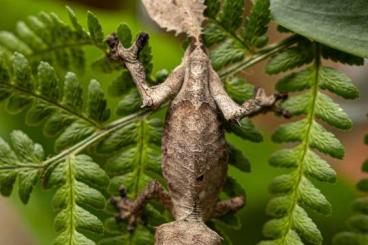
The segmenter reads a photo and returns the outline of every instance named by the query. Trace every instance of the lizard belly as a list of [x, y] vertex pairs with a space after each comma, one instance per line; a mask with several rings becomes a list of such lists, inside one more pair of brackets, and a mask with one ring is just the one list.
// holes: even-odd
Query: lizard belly
[[227, 154], [223, 128], [219, 117], [219, 113], [217, 108], [212, 101], [203, 101], [199, 104], [189, 100], [180, 100], [171, 106], [167, 115], [163, 141], [163, 174], [168, 184], [169, 191], [173, 202], [173, 214], [176, 219], [187, 219], [192, 218], [206, 221], [210, 216], [216, 203], [226, 177], [227, 165]]

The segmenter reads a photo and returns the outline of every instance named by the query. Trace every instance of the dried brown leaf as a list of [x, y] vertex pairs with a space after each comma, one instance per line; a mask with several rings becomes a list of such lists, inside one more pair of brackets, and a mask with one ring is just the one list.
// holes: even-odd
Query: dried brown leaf
[[151, 17], [154, 20], [163, 28], [167, 29], [169, 31], [175, 31], [176, 34], [185, 33], [190, 36], [198, 40], [200, 36], [201, 32], [201, 25], [204, 19], [203, 13], [206, 8], [202, 0], [142, 0], [143, 3], [148, 13]]

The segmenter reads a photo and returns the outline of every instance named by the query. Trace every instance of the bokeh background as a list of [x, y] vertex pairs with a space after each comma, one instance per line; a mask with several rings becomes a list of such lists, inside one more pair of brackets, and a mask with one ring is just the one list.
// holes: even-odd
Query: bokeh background
[[[74, 9], [81, 23], [85, 24], [87, 9], [92, 11], [98, 16], [106, 33], [113, 32], [120, 22], [125, 22], [136, 32], [143, 30], [150, 33], [151, 37], [150, 41], [153, 51], [155, 71], [165, 68], [170, 70], [178, 64], [183, 53], [180, 37], [175, 37], [171, 34], [162, 32], [156, 25], [149, 20], [138, 0], [73, 0], [68, 1], [58, 0], [0, 0], [0, 30], [14, 31], [16, 22], [29, 15], [36, 14], [41, 11], [54, 12], [67, 21], [67, 16], [64, 6], [69, 5]], [[368, 67], [349, 67], [330, 63], [329, 65], [337, 66], [348, 74], [361, 91], [361, 100], [344, 103], [343, 107], [354, 120], [354, 128], [348, 132], [334, 131], [346, 147], [346, 155], [344, 160], [340, 161], [328, 159], [338, 172], [338, 181], [335, 185], [325, 184], [319, 185], [323, 192], [333, 205], [333, 212], [331, 216], [325, 217], [311, 214], [324, 234], [325, 238], [325, 244], [329, 244], [334, 233], [343, 229], [345, 225], [345, 220], [350, 214], [350, 204], [354, 197], [361, 195], [354, 190], [355, 182], [361, 177], [360, 166], [365, 158], [368, 158], [368, 147], [363, 145], [363, 135], [368, 132], [367, 118], [365, 116], [368, 111]], [[257, 126], [263, 133], [265, 139], [263, 143], [257, 144], [247, 142], [233, 136], [229, 136], [229, 140], [244, 152], [251, 161], [252, 165], [252, 172], [248, 175], [231, 169], [231, 174], [243, 185], [247, 192], [247, 205], [240, 213], [243, 225], [240, 230], [229, 230], [229, 234], [235, 245], [253, 245], [262, 238], [261, 229], [267, 218], [264, 213], [266, 204], [269, 199], [268, 186], [274, 176], [286, 171], [270, 167], [267, 162], [268, 156], [280, 146], [271, 143], [270, 136], [277, 125], [284, 122], [270, 115], [257, 117], [254, 121]], [[0, 245], [50, 245], [55, 235], [53, 228], [53, 212], [51, 206], [52, 193], [43, 191], [37, 187], [28, 206], [23, 206], [19, 201], [15, 191], [11, 198], [0, 197]], [[21, 128], [37, 142], [43, 143], [47, 151], [52, 154], [52, 139], [43, 138], [40, 128], [30, 128], [24, 125], [24, 115], [11, 116], [5, 112], [0, 104], [0, 136], [6, 139], [12, 130]], [[270, 93], [278, 76], [268, 76], [263, 73], [264, 62], [240, 74], [254, 84], [265, 87]], [[96, 77], [106, 88], [112, 76], [98, 74], [88, 69], [83, 78], [84, 83]], [[272, 24], [271, 40], [276, 41], [283, 37], [274, 30], [276, 25]], [[91, 49], [87, 56], [91, 61], [100, 55]], [[111, 101], [111, 107], [117, 101]]]

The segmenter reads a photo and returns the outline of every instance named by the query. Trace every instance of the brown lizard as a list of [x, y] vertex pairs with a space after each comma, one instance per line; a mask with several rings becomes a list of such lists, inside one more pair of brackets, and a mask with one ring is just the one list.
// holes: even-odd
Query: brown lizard
[[[119, 218], [128, 220], [129, 227], [133, 229], [143, 211], [145, 204], [152, 198], [158, 199], [171, 213], [175, 221], [159, 226], [156, 231], [155, 240], [155, 245], [185, 245], [200, 244], [213, 245], [221, 244], [221, 237], [206, 226], [205, 222], [212, 218], [223, 215], [230, 211], [236, 211], [244, 205], [244, 197], [237, 197], [224, 201], [219, 201], [219, 195], [227, 175], [227, 148], [222, 120], [222, 116], [227, 120], [235, 122], [244, 117], [250, 117], [262, 112], [271, 111], [276, 111], [287, 117], [288, 113], [283, 111], [275, 105], [286, 96], [275, 94], [267, 97], [263, 89], [256, 89], [254, 97], [240, 105], [233, 101], [224, 89], [223, 83], [212, 67], [207, 54], [200, 41], [199, 31], [195, 31], [193, 35], [193, 41], [186, 51], [180, 65], [176, 67], [163, 83], [151, 87], [147, 84], [143, 65], [138, 59], [139, 53], [149, 38], [147, 34], [141, 33], [134, 44], [130, 48], [125, 48], [114, 33], [108, 40], [110, 48], [110, 58], [122, 62], [130, 72], [142, 98], [144, 107], [158, 108], [164, 103], [170, 100], [169, 109], [166, 116], [162, 146], [163, 159], [162, 164], [163, 175], [168, 185], [168, 192], [156, 181], [150, 183], [136, 200], [127, 199], [123, 190], [120, 198], [113, 199], [116, 206], [120, 211]], [[154, 0], [146, 0], [146, 8], [150, 4]], [[176, 6], [176, 2], [170, 2]]]

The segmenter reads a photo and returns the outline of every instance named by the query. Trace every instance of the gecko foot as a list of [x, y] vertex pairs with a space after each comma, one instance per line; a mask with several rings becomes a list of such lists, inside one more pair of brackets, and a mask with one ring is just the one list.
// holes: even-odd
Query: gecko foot
[[128, 224], [128, 230], [133, 231], [140, 220], [143, 214], [144, 208], [147, 204], [149, 200], [153, 199], [157, 199], [163, 204], [165, 208], [171, 211], [173, 206], [171, 199], [169, 195], [157, 181], [151, 181], [144, 189], [142, 193], [133, 201], [128, 199], [125, 189], [121, 188], [119, 191], [119, 197], [115, 197], [111, 198], [112, 205], [116, 207], [119, 212], [116, 217], [117, 221], [127, 220]]
[[128, 230], [132, 232], [135, 228], [141, 215], [141, 213], [136, 213], [134, 207], [134, 201], [129, 200], [126, 194], [125, 188], [121, 188], [119, 191], [120, 195], [119, 197], [112, 197], [110, 200], [111, 204], [117, 209], [119, 213], [115, 216], [116, 221], [121, 221], [126, 220], [128, 223]]
[[114, 32], [107, 38], [106, 42], [108, 45], [110, 49], [108, 54], [107, 55], [111, 60], [118, 61], [122, 62], [123, 64], [128, 63], [136, 63], [138, 60], [139, 54], [143, 49], [147, 43], [149, 39], [149, 35], [147, 33], [141, 32], [132, 46], [126, 49], [120, 41], [117, 34]]
[[255, 88], [254, 97], [255, 102], [257, 105], [261, 107], [261, 108], [257, 114], [260, 113], [265, 113], [271, 111], [275, 112], [276, 114], [284, 117], [285, 118], [289, 118], [291, 117], [291, 113], [280, 106], [279, 103], [286, 100], [288, 98], [288, 94], [286, 93], [275, 93], [271, 96], [267, 96], [264, 89], [260, 88]]

